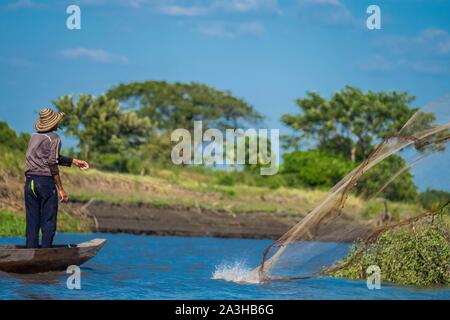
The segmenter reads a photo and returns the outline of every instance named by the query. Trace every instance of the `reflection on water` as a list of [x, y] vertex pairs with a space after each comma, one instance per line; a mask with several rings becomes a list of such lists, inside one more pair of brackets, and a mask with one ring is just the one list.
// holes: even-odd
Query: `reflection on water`
[[[242, 284], [212, 279], [219, 272], [230, 277], [238, 276], [232, 272], [243, 273], [257, 266], [260, 261], [262, 252], [272, 242], [267, 240], [252, 240], [205, 238], [186, 238], [99, 234], [83, 235], [73, 235], [59, 234], [56, 238], [58, 243], [77, 243], [96, 238], [107, 238], [108, 242], [98, 255], [81, 267], [81, 290], [68, 290], [66, 284], [68, 275], [64, 272], [58, 272], [24, 275], [0, 273], [0, 299], [450, 299], [450, 289], [419, 289], [412, 287], [399, 287], [382, 284], [382, 290], [368, 290], [365, 281], [354, 281], [338, 279], [320, 278], [288, 282], [271, 282], [260, 284]], [[293, 268], [288, 273], [299, 275], [309, 272], [308, 268], [315, 269], [317, 263], [334, 259], [345, 254], [348, 248], [346, 244], [329, 243], [309, 245], [313, 250], [307, 254], [299, 254], [303, 249], [293, 250], [285, 261], [280, 261], [280, 272], [286, 268]], [[22, 243], [24, 239], [0, 238], [0, 243]]]
[[65, 272], [51, 272], [35, 274], [17, 274], [0, 272], [0, 277], [5, 278], [10, 278], [11, 282], [18, 281], [22, 282], [26, 285], [37, 285], [41, 284], [45, 285], [54, 285], [58, 283], [58, 281]]

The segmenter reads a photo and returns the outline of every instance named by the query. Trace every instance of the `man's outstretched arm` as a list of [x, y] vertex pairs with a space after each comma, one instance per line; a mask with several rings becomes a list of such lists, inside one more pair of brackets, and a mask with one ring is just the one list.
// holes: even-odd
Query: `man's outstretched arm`
[[74, 158], [61, 155], [59, 155], [58, 164], [62, 166], [66, 166], [69, 167], [72, 165], [74, 165], [83, 170], [86, 170], [90, 168], [89, 164], [86, 161], [77, 159]]

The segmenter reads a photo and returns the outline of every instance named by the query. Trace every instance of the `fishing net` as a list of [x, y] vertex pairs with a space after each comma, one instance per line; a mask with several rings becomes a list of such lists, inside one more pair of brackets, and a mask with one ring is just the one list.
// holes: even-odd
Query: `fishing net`
[[[311, 277], [320, 274], [325, 267], [329, 267], [348, 253], [349, 244], [342, 243], [349, 238], [355, 238], [354, 228], [358, 228], [359, 232], [356, 236], [362, 241], [371, 242], [384, 230], [400, 225], [410, 223], [422, 216], [433, 214], [433, 211], [417, 212], [413, 208], [405, 218], [393, 222], [387, 211], [381, 214], [380, 218], [361, 223], [356, 227], [353, 221], [365, 219], [351, 219], [346, 213], [346, 205], [349, 197], [353, 197], [356, 190], [363, 188], [366, 183], [376, 183], [376, 188], [371, 187], [372, 193], [364, 195], [367, 202], [381, 199], [380, 195], [399, 177], [411, 171], [425, 178], [438, 175], [441, 181], [450, 181], [449, 162], [450, 156], [448, 146], [450, 139], [450, 96], [419, 109], [404, 125], [400, 131], [383, 140], [362, 163], [338, 182], [314, 208], [287, 232], [265, 250], [260, 266], [252, 271], [250, 278], [257, 281], [298, 279]], [[369, 178], [373, 168], [387, 162], [392, 155], [402, 156], [402, 166], [395, 169], [396, 174], [380, 175], [377, 179]], [[344, 227], [333, 230], [339, 225]]]

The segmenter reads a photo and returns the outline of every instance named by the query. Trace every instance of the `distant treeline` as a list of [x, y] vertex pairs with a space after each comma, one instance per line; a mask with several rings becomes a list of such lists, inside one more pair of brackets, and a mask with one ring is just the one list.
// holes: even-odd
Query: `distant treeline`
[[[86, 95], [62, 96], [53, 101], [56, 108], [66, 114], [61, 128], [67, 136], [75, 137], [78, 142], [77, 148], [68, 151], [73, 154], [89, 160], [99, 169], [147, 175], [156, 167], [169, 167], [173, 165], [170, 159], [170, 152], [173, 144], [170, 140], [171, 131], [178, 128], [192, 129], [195, 120], [202, 120], [204, 129], [244, 128], [260, 126], [265, 119], [251, 104], [227, 91], [222, 91], [200, 83], [170, 83], [162, 81], [146, 81], [118, 85], [100, 96]], [[415, 111], [410, 105], [414, 98], [403, 92], [364, 92], [349, 85], [328, 99], [309, 91], [305, 97], [295, 100], [300, 113], [283, 115], [280, 120], [292, 130], [292, 134], [282, 137], [284, 151], [283, 162], [276, 176], [260, 176], [257, 166], [245, 166], [243, 170], [215, 171], [223, 184], [230, 185], [237, 183], [268, 186], [275, 189], [280, 186], [326, 188], [331, 187], [368, 155], [380, 141], [399, 130]], [[356, 188], [359, 195], [368, 196], [377, 191], [383, 182], [406, 164], [400, 156], [394, 155], [371, 170]], [[405, 172], [380, 194], [388, 199], [405, 201], [418, 199], [418, 193], [411, 174]], [[28, 137], [25, 133], [18, 136], [3, 122], [0, 127], [0, 143], [2, 147], [24, 150]]]

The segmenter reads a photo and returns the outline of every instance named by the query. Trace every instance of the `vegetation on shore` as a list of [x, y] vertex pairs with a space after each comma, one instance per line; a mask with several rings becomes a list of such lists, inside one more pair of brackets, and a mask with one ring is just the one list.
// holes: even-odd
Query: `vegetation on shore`
[[[23, 237], [25, 234], [25, 214], [23, 213], [20, 214], [4, 210], [0, 210], [0, 237]], [[80, 233], [85, 233], [90, 231], [89, 222], [85, 219], [74, 216], [64, 211], [60, 211], [58, 214], [58, 219], [57, 232]]]
[[[171, 206], [225, 211], [237, 214], [244, 212], [267, 212], [287, 214], [302, 217], [319, 201], [325, 196], [327, 189], [318, 185], [314, 188], [299, 184], [295, 187], [283, 186], [274, 187], [265, 177], [257, 176], [247, 171], [219, 171], [203, 167], [165, 167], [155, 164], [146, 175], [141, 175], [92, 169], [81, 174], [74, 169], [62, 168], [62, 177], [66, 190], [72, 200], [85, 203], [91, 200], [102, 201], [110, 203], [145, 204], [156, 206]], [[9, 146], [1, 143], [0, 162], [0, 208], [20, 215], [24, 212], [22, 195], [23, 185], [23, 155], [26, 144], [21, 141], [25, 138], [9, 133]], [[367, 200], [352, 194], [348, 199], [344, 208], [344, 214], [360, 221], [375, 218], [385, 211], [383, 198]], [[389, 211], [395, 220], [411, 216], [422, 210], [422, 206], [414, 201], [405, 202], [387, 201]], [[449, 195], [444, 192], [431, 191], [421, 194], [421, 199], [429, 205]], [[62, 205], [62, 209], [71, 214], [70, 206]], [[308, 176], [307, 170], [314, 166], [305, 166], [304, 176]], [[5, 131], [13, 131], [4, 126]], [[289, 176], [295, 176], [290, 171]], [[18, 148], [13, 146], [23, 146]]]
[[[155, 163], [147, 174], [139, 175], [123, 172], [109, 171], [94, 169], [81, 173], [73, 168], [61, 168], [64, 185], [72, 200], [83, 202], [94, 200], [112, 203], [145, 204], [160, 206], [194, 207], [235, 213], [248, 212], [264, 212], [281, 213], [303, 217], [326, 193], [328, 189], [320, 186], [297, 185], [296, 187], [282, 186], [273, 187], [277, 177], [262, 177], [249, 171], [225, 171], [202, 167], [165, 167]], [[27, 139], [22, 135], [17, 135], [5, 122], [0, 128], [0, 136], [9, 137], [0, 143], [0, 208], [19, 213], [23, 213], [23, 179], [24, 155]], [[350, 196], [343, 211], [356, 219], [372, 219], [384, 211], [383, 202], [378, 199], [368, 201], [356, 196]], [[395, 218], [405, 217], [420, 211], [420, 206], [412, 202], [400, 202], [388, 201], [389, 210]], [[69, 212], [69, 208], [61, 207]], [[295, 175], [291, 171], [289, 175]]]

